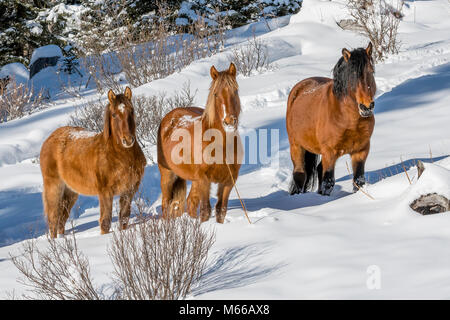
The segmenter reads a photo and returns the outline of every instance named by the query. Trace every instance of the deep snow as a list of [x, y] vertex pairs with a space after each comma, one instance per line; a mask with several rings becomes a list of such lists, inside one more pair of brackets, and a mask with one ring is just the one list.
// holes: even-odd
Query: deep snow
[[[411, 196], [425, 191], [419, 184], [411, 186], [402, 168], [401, 159], [409, 169], [417, 159], [440, 166], [430, 170], [426, 181], [448, 179], [448, 174], [432, 174], [440, 170], [450, 171], [450, 140], [448, 99], [450, 92], [450, 6], [447, 0], [407, 1], [404, 20], [400, 25], [401, 52], [376, 66], [377, 95], [375, 111], [376, 123], [365, 173], [370, 184], [365, 189], [375, 200], [360, 192], [352, 194], [351, 176], [347, 170], [348, 155], [338, 160], [336, 167], [336, 186], [330, 198], [313, 193], [291, 196], [287, 192], [292, 169], [285, 125], [286, 100], [290, 89], [300, 80], [310, 76], [329, 76], [343, 47], [353, 48], [367, 45], [367, 40], [352, 32], [340, 30], [334, 22], [347, 16], [341, 1], [305, 0], [300, 14], [274, 21], [271, 31], [263, 30], [264, 24], [257, 24], [259, 37], [267, 43], [274, 70], [247, 78], [238, 76], [243, 113], [240, 122], [240, 132], [261, 128], [279, 130], [278, 162], [271, 165], [243, 165], [237, 184], [253, 223], [249, 226], [234, 191], [231, 195], [226, 223], [219, 226], [212, 217], [204, 226], [216, 228], [217, 240], [212, 250], [207, 272], [190, 297], [196, 299], [214, 299], [385, 298], [450, 298], [449, 213], [421, 217], [408, 206]], [[14, 289], [17, 295], [25, 290], [16, 281], [18, 274], [9, 260], [9, 253], [17, 254], [21, 241], [30, 237], [30, 228], [41, 238], [45, 231], [41, 200], [42, 182], [39, 166], [35, 161], [43, 141], [54, 129], [64, 124], [79, 101], [60, 99], [50, 108], [27, 117], [0, 125], [0, 297]], [[73, 215], [80, 246], [90, 259], [92, 273], [99, 284], [108, 282], [107, 273], [112, 270], [106, 250], [111, 235], [100, 236], [98, 224], [99, 211], [97, 198], [80, 197]], [[134, 94], [149, 94], [162, 90], [171, 93], [189, 80], [193, 90], [198, 89], [196, 103], [201, 106], [205, 103], [210, 81], [209, 69], [213, 63], [220, 71], [228, 66], [229, 47], [225, 52], [194, 63], [181, 72], [132, 90]], [[157, 210], [160, 202], [159, 173], [156, 165], [148, 165], [143, 184]], [[370, 290], [366, 284], [374, 267], [380, 272], [380, 290]], [[234, 32], [228, 44], [243, 42], [251, 34], [249, 26]], [[414, 167], [407, 172], [415, 183], [417, 174]], [[96, 94], [88, 92], [86, 99]]]

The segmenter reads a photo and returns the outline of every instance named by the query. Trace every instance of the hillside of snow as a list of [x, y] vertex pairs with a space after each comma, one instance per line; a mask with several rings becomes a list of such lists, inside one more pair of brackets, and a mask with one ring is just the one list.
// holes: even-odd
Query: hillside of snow
[[[348, 156], [341, 157], [336, 164], [336, 187], [329, 198], [313, 193], [290, 196], [287, 191], [291, 180], [292, 168], [285, 124], [286, 102], [290, 90], [298, 81], [311, 76], [331, 76], [331, 70], [340, 57], [342, 48], [367, 47], [368, 40], [351, 31], [342, 31], [335, 22], [348, 16], [342, 1], [303, 0], [303, 8], [298, 14], [272, 20], [270, 31], [264, 23], [253, 24], [257, 34], [268, 46], [273, 70], [249, 77], [237, 76], [242, 107], [239, 131], [244, 132], [253, 129], [277, 129], [279, 134], [279, 149], [274, 152], [271, 164], [243, 164], [236, 186], [247, 207], [252, 224], [247, 222], [236, 193], [232, 191], [225, 223], [219, 226], [212, 217], [204, 226], [216, 229], [216, 242], [212, 248], [206, 274], [189, 298], [197, 299], [333, 299], [450, 298], [450, 213], [422, 216], [408, 207], [412, 196], [426, 192], [427, 184], [411, 186], [402, 166], [402, 161], [412, 182], [417, 182], [417, 170], [413, 165], [418, 158], [429, 165], [421, 179], [448, 179], [450, 167], [450, 109], [448, 101], [450, 94], [450, 4], [447, 0], [407, 1], [399, 31], [401, 51], [376, 65], [375, 128], [366, 167], [367, 185], [364, 189], [373, 199], [360, 192], [352, 194], [352, 175], [347, 171]], [[17, 255], [23, 241], [34, 235], [45, 241], [46, 225], [42, 210], [42, 179], [37, 159], [42, 143], [53, 130], [67, 123], [72, 111], [84, 101], [66, 98], [55, 101], [52, 107], [23, 118], [0, 124], [0, 298], [6, 298], [8, 292], [23, 293], [25, 289], [16, 280], [19, 274], [10, 261], [10, 254]], [[198, 90], [195, 103], [200, 106], [205, 104], [211, 79], [209, 73], [212, 64], [219, 70], [228, 68], [231, 46], [243, 42], [252, 34], [251, 25], [232, 31], [225, 52], [195, 62], [180, 72], [134, 89], [133, 94], [149, 95], [161, 91], [171, 93], [190, 81], [192, 90]], [[106, 251], [111, 235], [101, 236], [98, 224], [99, 206], [97, 198], [81, 196], [72, 215], [80, 247], [90, 260], [92, 276], [100, 284], [107, 284], [112, 267]], [[156, 164], [148, 164], [142, 184], [155, 209], [160, 210], [159, 172]], [[367, 282], [374, 267], [380, 272], [380, 287], [372, 290]], [[83, 97], [87, 100], [96, 98], [97, 92], [87, 91]], [[216, 201], [213, 187], [211, 205]], [[447, 189], [450, 183], [442, 183], [442, 188]], [[68, 222], [66, 230], [72, 229]], [[450, 190], [441, 190], [448, 195]]]

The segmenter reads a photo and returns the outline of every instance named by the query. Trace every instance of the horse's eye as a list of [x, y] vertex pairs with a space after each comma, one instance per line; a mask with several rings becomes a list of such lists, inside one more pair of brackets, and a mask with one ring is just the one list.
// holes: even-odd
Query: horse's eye
[[116, 117], [116, 113], [112, 113], [112, 117], [115, 118]]

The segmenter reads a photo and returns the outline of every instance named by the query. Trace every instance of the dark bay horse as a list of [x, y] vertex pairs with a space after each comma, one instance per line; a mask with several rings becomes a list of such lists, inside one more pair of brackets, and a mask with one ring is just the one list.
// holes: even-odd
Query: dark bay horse
[[[336, 159], [345, 154], [351, 154], [353, 171], [354, 193], [365, 183], [364, 168], [370, 147], [370, 138], [374, 128], [375, 120], [373, 114], [376, 86], [374, 76], [374, 63], [372, 57], [372, 43], [366, 49], [360, 48], [350, 51], [344, 48], [341, 57], [333, 69], [333, 79], [318, 77], [308, 78], [296, 84], [290, 93], [287, 105], [286, 124], [290, 145], [291, 159], [294, 165], [293, 174], [293, 179], [290, 189], [290, 194], [302, 193], [311, 190], [315, 184], [315, 175], [319, 178], [318, 193], [324, 195], [330, 195], [335, 184], [334, 171]], [[323, 156], [321, 162], [317, 164], [319, 155]]]
[[[202, 222], [208, 220], [211, 214], [210, 195], [211, 183], [218, 183], [217, 202], [215, 209], [217, 222], [223, 223], [226, 216], [229, 194], [238, 176], [242, 151], [241, 141], [237, 130], [240, 111], [240, 102], [236, 77], [236, 66], [231, 63], [228, 70], [219, 73], [213, 65], [210, 70], [212, 81], [205, 109], [195, 107], [174, 109], [163, 118], [159, 127], [157, 147], [158, 153], [158, 164], [161, 176], [162, 208], [164, 218], [180, 216], [185, 211], [186, 189], [186, 180], [192, 180], [192, 186], [187, 201], [187, 212], [192, 218], [197, 218], [197, 210], [200, 205], [200, 217]], [[180, 137], [186, 146], [180, 149]]]
[[105, 109], [103, 133], [90, 132], [80, 127], [61, 127], [54, 131], [43, 144], [40, 154], [40, 164], [43, 177], [43, 203], [49, 226], [50, 236], [54, 238], [57, 234], [64, 234], [66, 222], [79, 194], [94, 196], [98, 194], [100, 205], [100, 218], [99, 222], [102, 234], [108, 233], [111, 225], [113, 196], [120, 195], [120, 210], [119, 217], [120, 229], [125, 229], [128, 223], [132, 198], [137, 190], [143, 175], [146, 159], [139, 145], [136, 141], [134, 112], [131, 100], [131, 89], [127, 87], [124, 94], [115, 95], [111, 89], [108, 93], [109, 102]]

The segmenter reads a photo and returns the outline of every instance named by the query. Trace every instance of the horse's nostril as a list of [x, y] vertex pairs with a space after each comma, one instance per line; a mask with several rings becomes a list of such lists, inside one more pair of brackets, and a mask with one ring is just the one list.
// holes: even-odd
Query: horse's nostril
[[372, 109], [374, 108], [375, 103], [373, 102], [371, 102], [369, 108]]

